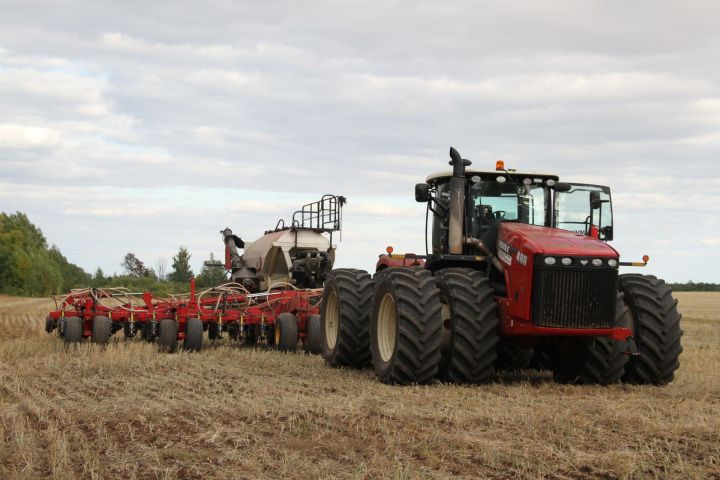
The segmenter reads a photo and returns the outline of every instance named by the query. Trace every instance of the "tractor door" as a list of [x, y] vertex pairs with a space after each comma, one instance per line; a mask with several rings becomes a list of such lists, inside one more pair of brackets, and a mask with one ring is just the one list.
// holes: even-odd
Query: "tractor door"
[[571, 184], [571, 188], [567, 191], [555, 191], [553, 218], [553, 227], [593, 236], [605, 241], [612, 240], [613, 232], [613, 224], [610, 188], [606, 186], [583, 184]]

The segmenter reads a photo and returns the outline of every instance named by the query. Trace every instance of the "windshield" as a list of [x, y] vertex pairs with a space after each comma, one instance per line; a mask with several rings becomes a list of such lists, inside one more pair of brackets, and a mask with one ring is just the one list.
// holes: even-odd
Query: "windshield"
[[[612, 227], [612, 208], [609, 188], [604, 186], [583, 184], [573, 184], [571, 189], [566, 192], [558, 192], [555, 197], [554, 227], [582, 234], [590, 234], [591, 226], [597, 227], [599, 231], [599, 239], [610, 239]], [[593, 193], [596, 198], [596, 207], [591, 206]]]
[[542, 226], [546, 225], [546, 208], [547, 188], [541, 184], [519, 184], [512, 182], [499, 183], [495, 180], [485, 181], [481, 180], [472, 184], [470, 188], [469, 229], [472, 236], [481, 238], [483, 230], [489, 227], [496, 227], [500, 221], [509, 221]]

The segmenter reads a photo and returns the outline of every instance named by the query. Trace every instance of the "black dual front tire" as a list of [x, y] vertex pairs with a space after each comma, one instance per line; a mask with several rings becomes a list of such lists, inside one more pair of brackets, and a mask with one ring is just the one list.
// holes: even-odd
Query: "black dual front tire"
[[385, 383], [404, 385], [429, 383], [436, 377], [441, 356], [441, 337], [442, 321], [438, 289], [430, 271], [400, 267], [386, 270], [375, 279], [376, 286], [373, 301], [373, 312], [370, 324], [370, 338], [372, 361], [378, 378]]
[[322, 334], [322, 355], [326, 363], [331, 366], [338, 367], [343, 366], [357, 368], [362, 368], [370, 364], [370, 341], [369, 328], [371, 311], [370, 307], [373, 296], [373, 282], [369, 274], [363, 270], [351, 269], [338, 269], [330, 272], [325, 280], [320, 315], [320, 327]]
[[497, 349], [497, 358], [495, 362], [495, 369], [501, 371], [516, 371], [525, 369], [529, 367], [534, 357], [535, 353], [534, 348], [530, 347], [528, 348], [519, 346], [509, 342], [501, 340], [498, 344]]
[[675, 372], [679, 367], [679, 357], [682, 351], [681, 338], [683, 334], [680, 323], [682, 317], [677, 310], [677, 300], [673, 298], [671, 289], [662, 280], [655, 277], [637, 274], [620, 275], [619, 283], [620, 289], [624, 294], [624, 302], [630, 310], [632, 328], [639, 355], [631, 357], [625, 368], [623, 380], [629, 383], [663, 385], [673, 381]]
[[443, 322], [442, 333], [442, 352], [438, 375], [441, 380], [464, 384], [474, 384], [488, 381], [494, 373], [497, 356], [498, 334], [498, 320], [496, 314], [496, 303], [488, 279], [482, 273], [475, 270], [463, 268], [450, 268], [436, 272], [435, 279], [438, 288]]
[[[595, 337], [586, 339], [575, 339], [555, 345], [550, 351], [554, 379], [559, 382], [564, 383], [608, 385], [618, 383], [625, 373], [625, 366], [628, 361], [627, 348], [627, 342], [604, 337]], [[615, 326], [628, 326], [630, 319], [628, 310], [622, 299], [622, 293], [617, 295]]]

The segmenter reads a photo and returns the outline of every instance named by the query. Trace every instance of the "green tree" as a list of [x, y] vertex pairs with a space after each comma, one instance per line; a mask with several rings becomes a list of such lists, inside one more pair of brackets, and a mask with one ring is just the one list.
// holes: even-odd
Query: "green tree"
[[20, 212], [13, 214], [0, 213], [0, 292], [20, 295], [33, 295], [38, 296], [61, 293], [75, 287], [88, 285], [90, 279], [83, 269], [69, 262], [55, 246], [48, 249], [47, 241], [40, 229], [31, 223], [26, 215]]
[[85, 272], [82, 268], [69, 262], [61, 253], [57, 246], [53, 245], [48, 251], [48, 254], [52, 262], [57, 266], [62, 278], [62, 291], [65, 292], [73, 288], [80, 286], [87, 286], [90, 282], [91, 276]]
[[189, 282], [193, 275], [193, 273], [189, 263], [191, 256], [186, 247], [180, 246], [177, 255], [173, 256], [172, 271], [168, 276], [169, 280], [175, 282]]
[[146, 277], [150, 276], [150, 271], [139, 258], [138, 259], [134, 253], [128, 252], [125, 256], [121, 265], [129, 276], [140, 277]]

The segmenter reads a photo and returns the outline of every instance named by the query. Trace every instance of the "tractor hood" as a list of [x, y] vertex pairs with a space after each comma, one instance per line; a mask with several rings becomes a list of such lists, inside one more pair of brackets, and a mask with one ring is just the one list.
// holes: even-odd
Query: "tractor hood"
[[498, 241], [535, 254], [578, 256], [619, 257], [618, 252], [606, 243], [589, 236], [560, 229], [516, 223], [501, 222]]

